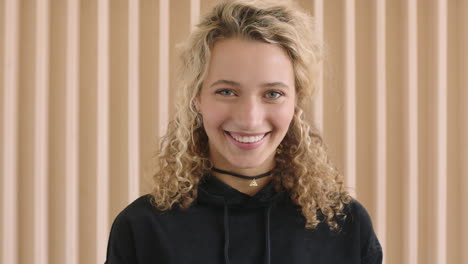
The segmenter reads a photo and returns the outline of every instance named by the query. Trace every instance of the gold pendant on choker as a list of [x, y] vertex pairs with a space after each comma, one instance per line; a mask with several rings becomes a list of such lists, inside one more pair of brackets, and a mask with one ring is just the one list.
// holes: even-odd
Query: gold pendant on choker
[[253, 179], [249, 185], [249, 186], [253, 187], [254, 186], [258, 186], [258, 185], [255, 179]]

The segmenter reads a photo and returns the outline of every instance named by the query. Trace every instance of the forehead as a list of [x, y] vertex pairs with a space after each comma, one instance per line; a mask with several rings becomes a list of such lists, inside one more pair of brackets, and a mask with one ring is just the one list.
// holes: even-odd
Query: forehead
[[206, 80], [209, 82], [214, 82], [220, 79], [232, 80], [240, 83], [259, 82], [283, 82], [293, 86], [294, 82], [294, 78], [292, 62], [284, 49], [278, 45], [252, 40], [245, 40], [236, 38], [232, 38], [216, 42], [212, 49]]

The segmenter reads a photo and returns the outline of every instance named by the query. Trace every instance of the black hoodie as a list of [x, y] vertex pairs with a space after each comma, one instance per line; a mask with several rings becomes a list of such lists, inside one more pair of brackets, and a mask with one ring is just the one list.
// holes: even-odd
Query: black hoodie
[[215, 264], [290, 264], [320, 263], [327, 264], [341, 263], [352, 264], [373, 264], [382, 263], [382, 249], [372, 227], [370, 218], [364, 207], [356, 199], [346, 206], [345, 212], [348, 217], [343, 221], [339, 221], [341, 232], [330, 231], [328, 225], [322, 221], [315, 230], [305, 229], [305, 219], [301, 213], [300, 207], [292, 203], [286, 191], [276, 193], [271, 183], [254, 195], [250, 196], [240, 192], [210, 175], [206, 175], [200, 183], [198, 197], [194, 205], [185, 210], [177, 209], [166, 211], [159, 211], [151, 204], [149, 195], [142, 196], [127, 207], [116, 217], [111, 230], [107, 254], [107, 264], [188, 264], [192, 263]]

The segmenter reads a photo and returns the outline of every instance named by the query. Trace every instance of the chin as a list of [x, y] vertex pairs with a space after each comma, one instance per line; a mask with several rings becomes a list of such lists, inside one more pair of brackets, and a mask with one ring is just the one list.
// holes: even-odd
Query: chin
[[235, 168], [242, 169], [251, 169], [261, 167], [265, 165], [266, 159], [260, 159], [255, 160], [242, 158], [243, 159], [228, 159], [229, 163]]

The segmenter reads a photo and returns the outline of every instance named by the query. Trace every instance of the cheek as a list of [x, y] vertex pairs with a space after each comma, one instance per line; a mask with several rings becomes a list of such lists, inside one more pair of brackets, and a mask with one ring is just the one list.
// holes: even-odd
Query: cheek
[[289, 127], [294, 114], [294, 105], [287, 105], [289, 106], [280, 109], [271, 115], [271, 119], [275, 125], [277, 127], [282, 130], [288, 130]]
[[203, 113], [203, 122], [208, 134], [214, 130], [219, 128], [226, 119], [227, 117], [226, 113], [224, 113], [223, 109], [222, 109], [218, 107], [213, 107], [215, 108], [206, 109]]

